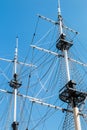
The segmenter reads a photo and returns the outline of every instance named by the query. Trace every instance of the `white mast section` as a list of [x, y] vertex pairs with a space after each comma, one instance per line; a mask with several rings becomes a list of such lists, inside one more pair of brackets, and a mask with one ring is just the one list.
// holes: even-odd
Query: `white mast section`
[[58, 16], [59, 22], [60, 34], [64, 33], [63, 32], [63, 28], [61, 27], [63, 27], [62, 23], [62, 19], [60, 6], [60, 1], [58, 0]]
[[[15, 51], [14, 64], [14, 74], [18, 75], [17, 74], [17, 68], [18, 54], [18, 37], [16, 37], [16, 46]], [[14, 88], [14, 122], [16, 122], [17, 108], [17, 88]]]
[[69, 83], [70, 79], [70, 73], [69, 68], [68, 57], [67, 50], [64, 50], [64, 54], [65, 58], [64, 56], [65, 60], [66, 68], [67, 80]]

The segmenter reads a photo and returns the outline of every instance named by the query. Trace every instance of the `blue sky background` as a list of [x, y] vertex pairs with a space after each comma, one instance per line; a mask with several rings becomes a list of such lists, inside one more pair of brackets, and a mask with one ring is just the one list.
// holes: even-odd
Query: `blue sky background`
[[[15, 38], [18, 34], [21, 44], [25, 42], [30, 43], [32, 36], [32, 35], [34, 31], [37, 18], [36, 14], [40, 14], [53, 19], [56, 20], [57, 18], [57, 0], [19, 0], [0, 0], [0, 45], [1, 51], [7, 50], [5, 49], [8, 48], [12, 49], [10, 47], [14, 46], [15, 42]], [[87, 28], [87, 13], [86, 15], [87, 9], [87, 1], [85, 0], [84, 1], [80, 0], [61, 0], [62, 16], [63, 14], [64, 19], [69, 26], [76, 29], [80, 34], [79, 36], [84, 43], [85, 45], [86, 41], [87, 37], [86, 38]], [[43, 27], [42, 28], [43, 30]]]

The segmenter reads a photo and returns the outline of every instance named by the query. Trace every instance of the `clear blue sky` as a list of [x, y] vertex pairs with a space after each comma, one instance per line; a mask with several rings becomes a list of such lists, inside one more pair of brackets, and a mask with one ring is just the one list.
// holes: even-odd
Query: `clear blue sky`
[[[32, 34], [33, 34], [37, 18], [36, 14], [38, 13], [53, 19], [56, 20], [57, 16], [57, 0], [48, 0], [44, 1], [40, 0], [0, 0], [0, 48], [5, 47], [5, 48], [10, 46], [10, 42], [14, 43], [16, 35], [18, 35], [20, 40], [21, 38], [23, 43], [25, 41], [30, 42], [31, 40]], [[86, 16], [87, 9], [86, 4], [87, 6], [87, 1], [85, 0], [84, 1], [78, 0], [61, 0], [61, 2], [62, 14], [67, 23], [69, 23], [70, 27], [76, 28], [80, 33], [81, 34], [81, 38], [85, 38], [84, 41], [85, 43], [86, 39], [87, 23], [87, 14]]]
[[[16, 37], [18, 34], [19, 38], [19, 48], [22, 48], [22, 55], [23, 53], [23, 49], [26, 50], [30, 44], [32, 39], [32, 36], [34, 32], [37, 19], [37, 16], [35, 15], [39, 14], [43, 15], [52, 19], [55, 20], [57, 19], [57, 0], [0, 0], [0, 55], [6, 58], [7, 55], [9, 59], [9, 54], [7, 53], [11, 53], [13, 57], [15, 44]], [[87, 42], [87, 4], [87, 0], [61, 0], [61, 7], [62, 15], [66, 24], [70, 27], [74, 29], [80, 33], [79, 35], [80, 41], [86, 45], [87, 45], [86, 40]], [[54, 125], [53, 128], [48, 129], [50, 130], [54, 130]], [[42, 31], [44, 29], [43, 25], [42, 27]], [[54, 120], [56, 120], [56, 118], [54, 115]], [[57, 124], [56, 124], [55, 129], [57, 125]], [[47, 28], [46, 26], [45, 28]], [[58, 121], [56, 122], [58, 123]]]

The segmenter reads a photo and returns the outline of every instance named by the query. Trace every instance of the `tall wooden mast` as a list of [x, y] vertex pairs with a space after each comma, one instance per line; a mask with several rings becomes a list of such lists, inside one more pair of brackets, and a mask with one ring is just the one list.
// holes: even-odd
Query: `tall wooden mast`
[[70, 72], [68, 58], [68, 50], [72, 47], [73, 43], [69, 41], [66, 40], [67, 36], [68, 35], [64, 34], [63, 29], [63, 24], [60, 6], [60, 0], [58, 0], [58, 16], [59, 28], [60, 34], [56, 44], [57, 49], [61, 50], [61, 52], [62, 52], [64, 56], [66, 69], [67, 83], [60, 91], [60, 92], [59, 96], [62, 101], [68, 103], [68, 104], [70, 103], [72, 107], [74, 116], [75, 128], [75, 130], [81, 130], [80, 117], [79, 113], [78, 104], [82, 102], [83, 99], [84, 101], [85, 97], [83, 94], [83, 93], [76, 91], [76, 83], [71, 80], [70, 76]]

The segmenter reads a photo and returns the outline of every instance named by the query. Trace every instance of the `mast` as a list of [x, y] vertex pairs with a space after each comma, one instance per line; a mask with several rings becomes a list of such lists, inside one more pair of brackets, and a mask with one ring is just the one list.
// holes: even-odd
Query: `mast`
[[[16, 45], [15, 52], [14, 65], [14, 72], [15, 82], [17, 79], [16, 80], [17, 77], [17, 66], [18, 52], [18, 37], [16, 37]], [[16, 122], [16, 117], [17, 111], [16, 113], [17, 105], [17, 88], [14, 88], [14, 122]]]
[[[17, 88], [14, 88], [14, 120], [12, 125], [13, 129], [13, 130], [17, 130], [18, 128], [17, 129], [18, 123], [16, 118], [17, 114]], [[15, 50], [14, 63], [14, 81], [18, 80], [17, 79], [17, 67], [18, 53], [18, 37], [16, 37], [16, 46]]]
[[16, 45], [15, 49], [14, 62], [14, 71], [13, 78], [10, 82], [9, 84], [11, 88], [12, 87], [14, 91], [14, 114], [12, 126], [13, 130], [18, 130], [18, 127], [19, 123], [17, 121], [17, 91], [18, 89], [21, 85], [22, 84], [18, 82], [18, 76], [17, 71], [18, 57], [18, 37], [16, 37]]
[[[64, 53], [65, 62], [66, 68], [67, 80], [69, 83], [70, 79], [70, 74], [69, 69], [68, 56], [68, 52], [67, 54], [68, 50], [66, 49], [69, 49], [69, 45], [67, 41], [66, 40], [67, 44], [66, 46], [66, 43], [62, 43], [65, 41], [61, 41], [64, 40], [65, 40], [66, 36], [63, 32], [63, 27], [62, 18], [60, 6], [60, 0], [58, 0], [58, 15], [59, 25], [59, 29], [60, 37], [59, 35], [60, 39], [62, 39], [60, 42], [60, 46], [62, 47], [58, 48], [59, 49], [63, 52], [61, 53]], [[56, 46], [57, 44], [57, 48], [59, 46], [57, 42]], [[70, 46], [71, 46], [71, 45], [70, 44]]]
[[[57, 43], [56, 45], [57, 49], [61, 50], [62, 52], [63, 54], [64, 52], [64, 56], [66, 69], [67, 83], [65, 86], [65, 91], [63, 88], [61, 92], [60, 90], [60, 94], [59, 96], [62, 101], [66, 102], [68, 103], [69, 102], [72, 104], [73, 111], [74, 117], [75, 126], [75, 130], [81, 130], [80, 118], [79, 113], [78, 104], [78, 100], [75, 100], [75, 97], [78, 95], [74, 95], [73, 97], [72, 91], [69, 90], [70, 87], [72, 87], [72, 90], [75, 86], [77, 84], [73, 82], [70, 78], [69, 61], [68, 63], [68, 51], [73, 44], [70, 42], [66, 40], [66, 36], [63, 32], [63, 25], [61, 13], [60, 4], [60, 0], [58, 0], [58, 15], [59, 25], [59, 29], [60, 35], [58, 41], [57, 39]], [[67, 94], [68, 94], [68, 98], [70, 98], [72, 99], [68, 99], [68, 102], [67, 102], [67, 98], [63, 97]], [[67, 87], [68, 85], [68, 89]]]

